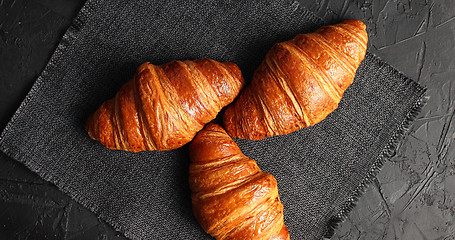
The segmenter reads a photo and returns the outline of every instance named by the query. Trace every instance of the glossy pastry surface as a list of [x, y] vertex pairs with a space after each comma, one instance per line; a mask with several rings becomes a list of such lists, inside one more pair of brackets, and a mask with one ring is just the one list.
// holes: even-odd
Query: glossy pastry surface
[[315, 124], [321, 121], [336, 108], [348, 86], [353, 82], [357, 68], [365, 56], [368, 38], [364, 23], [357, 20], [348, 20], [335, 25], [324, 26], [313, 33], [297, 35], [294, 39], [274, 45], [254, 74], [252, 81], [242, 92], [238, 99], [228, 107], [224, 114], [223, 123], [230, 136], [245, 139], [258, 140], [268, 136], [283, 135]]
[[196, 133], [208, 122], [215, 118], [218, 112], [225, 106], [234, 100], [244, 85], [244, 81], [239, 68], [233, 63], [223, 63], [208, 59], [200, 59], [192, 61], [173, 61], [159, 66], [148, 63], [144, 63], [138, 68], [134, 77], [121, 88], [114, 98], [104, 102], [98, 110], [88, 118], [85, 127], [90, 137], [99, 141], [108, 148], [136, 152], [148, 150], [168, 150], [177, 148], [192, 140]]
[[190, 145], [190, 167], [189, 182], [192, 193], [191, 195], [194, 215], [204, 230], [218, 240], [225, 239], [257, 239], [272, 240], [289, 239], [289, 234], [283, 219], [283, 206], [280, 201], [276, 179], [270, 174], [262, 172], [254, 160], [244, 155], [236, 144], [218, 124], [208, 124], [195, 138]]

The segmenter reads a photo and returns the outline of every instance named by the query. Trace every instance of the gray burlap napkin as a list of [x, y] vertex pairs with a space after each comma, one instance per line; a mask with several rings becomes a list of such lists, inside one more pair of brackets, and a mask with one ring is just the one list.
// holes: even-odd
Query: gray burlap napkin
[[[322, 22], [297, 4], [286, 1], [159, 1], [133, 0], [115, 1], [89, 0], [66, 33], [45, 69], [1, 136], [0, 147], [6, 154], [21, 162], [58, 187], [130, 238], [139, 239], [209, 239], [196, 222], [192, 214], [188, 181], [188, 155], [186, 146], [173, 151], [132, 153], [108, 150], [88, 137], [83, 128], [85, 120], [103, 101], [112, 97], [123, 83], [127, 81], [142, 62], [149, 61], [157, 65], [175, 59], [195, 59], [204, 57], [237, 63], [248, 80], [269, 48], [276, 42], [287, 40], [298, 34], [315, 30]], [[278, 180], [280, 194], [285, 210], [285, 222], [293, 239], [316, 239], [333, 234], [333, 227], [349, 210], [368, 182], [372, 179], [384, 160], [391, 155], [409, 123], [423, 105], [424, 88], [368, 53], [357, 73], [354, 84], [348, 89], [338, 109], [316, 126], [304, 129], [289, 135], [270, 138], [257, 142], [237, 140], [245, 154], [255, 159], [263, 170], [273, 174]]]

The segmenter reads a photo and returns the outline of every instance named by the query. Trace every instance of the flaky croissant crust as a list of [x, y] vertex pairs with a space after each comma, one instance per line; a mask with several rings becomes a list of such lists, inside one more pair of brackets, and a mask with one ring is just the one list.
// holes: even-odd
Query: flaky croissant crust
[[90, 137], [99, 141], [108, 148], [136, 152], [148, 150], [168, 150], [177, 148], [192, 140], [196, 133], [203, 128], [204, 124], [214, 119], [219, 111], [237, 96], [244, 84], [244, 80], [238, 67], [233, 63], [223, 63], [208, 59], [200, 59], [192, 61], [173, 61], [163, 65], [154, 65], [146, 62], [138, 68], [134, 77], [121, 88], [114, 98], [107, 101], [92, 115], [87, 120], [85, 127]]
[[190, 162], [189, 182], [192, 193], [191, 195], [194, 215], [204, 230], [217, 239], [237, 239], [241, 240], [250, 239], [284, 240], [289, 238], [289, 234], [283, 220], [283, 207], [279, 198], [276, 179], [270, 174], [261, 171], [254, 160], [244, 155], [236, 144], [218, 124], [208, 124], [194, 139], [190, 145]]
[[268, 53], [254, 74], [251, 84], [244, 89], [238, 99], [228, 107], [224, 114], [223, 123], [230, 136], [254, 140], [258, 140], [268, 136], [282, 135], [290, 133], [305, 127], [311, 126], [321, 121], [337, 107], [345, 90], [353, 82], [356, 71], [366, 52], [368, 37], [365, 28], [365, 24], [357, 20], [348, 20], [338, 24], [322, 27], [313, 33], [298, 35], [292, 40], [275, 44]]

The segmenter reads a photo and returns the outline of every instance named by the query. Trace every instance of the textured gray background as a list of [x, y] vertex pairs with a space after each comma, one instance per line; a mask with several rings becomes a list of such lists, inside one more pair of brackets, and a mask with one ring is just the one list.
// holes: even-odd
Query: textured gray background
[[[429, 89], [428, 93], [431, 97], [426, 107], [411, 129], [410, 134], [400, 147], [395, 157], [384, 165], [383, 169], [347, 219], [339, 227], [333, 239], [454, 239], [455, 229], [455, 167], [455, 147], [454, 143], [455, 127], [452, 121], [455, 109], [455, 88], [452, 77], [454, 69], [455, 43], [454, 33], [455, 21], [455, 4], [450, 1], [380, 1], [320, 1], [316, 3], [302, 0], [302, 4], [325, 19], [357, 18], [367, 22], [370, 40], [368, 49]], [[0, 11], [0, 129], [4, 126], [46, 63], [83, 1], [67, 0], [63, 1], [39, 0], [32, 1], [18, 0], [2, 0]], [[22, 166], [2, 154], [0, 158], [0, 237], [27, 239], [43, 238], [50, 239], [86, 239], [90, 238], [109, 239], [122, 238], [107, 225], [97, 220], [95, 216]]]
[[318, 4], [303, 4], [325, 19], [358, 18], [367, 23], [370, 40], [369, 50], [394, 66], [429, 89], [428, 94], [431, 98], [418, 119], [413, 125], [409, 135], [399, 148], [394, 158], [386, 163], [374, 182], [360, 200], [346, 221], [340, 225], [333, 239], [455, 239], [455, 123], [454, 119], [455, 107], [455, 83], [453, 74], [455, 69], [455, 1], [430, 1], [322, 1]]

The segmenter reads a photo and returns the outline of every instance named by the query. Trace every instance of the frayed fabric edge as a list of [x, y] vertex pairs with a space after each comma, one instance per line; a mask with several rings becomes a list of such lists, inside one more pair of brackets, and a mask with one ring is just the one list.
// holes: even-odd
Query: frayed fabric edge
[[28, 93], [4, 129], [0, 129], [0, 151], [4, 152], [9, 157], [23, 164], [28, 168], [39, 175], [43, 179], [54, 184], [60, 190], [69, 196], [69, 197], [88, 209], [96, 215], [100, 219], [112, 226], [117, 231], [123, 233], [125, 237], [132, 239], [141, 239], [138, 235], [126, 228], [121, 224], [101, 212], [101, 208], [92, 201], [77, 193], [71, 186], [52, 174], [44, 167], [26, 158], [16, 149], [11, 149], [4, 146], [3, 141], [7, 133], [21, 113], [32, 100], [48, 75], [54, 70], [68, 45], [72, 44], [77, 37], [76, 35], [82, 30], [87, 21], [88, 15], [95, 9], [97, 5], [103, 4], [104, 0], [94, 1], [96, 0], [87, 0], [79, 11], [77, 15], [63, 36], [60, 42], [57, 46], [45, 68], [37, 79]]
[[[61, 190], [77, 202], [89, 209], [101, 219], [105, 221], [112, 226], [115, 230], [123, 233], [127, 238], [136, 239], [141, 239], [134, 232], [127, 229], [117, 222], [104, 214], [96, 204], [80, 195], [75, 190], [53, 175], [44, 167], [28, 160], [16, 151], [4, 147], [1, 143], [6, 133], [11, 127], [20, 113], [32, 99], [34, 94], [40, 87], [45, 77], [52, 71], [62, 54], [67, 45], [71, 44], [74, 39], [76, 34], [81, 31], [86, 21], [87, 15], [92, 9], [93, 5], [97, 4], [96, 1], [88, 0], [81, 9], [71, 25], [62, 38], [53, 55], [43, 71], [5, 128], [0, 133], [0, 150], [10, 157], [21, 162], [39, 175], [47, 181], [53, 183]], [[327, 224], [327, 231], [323, 238], [330, 238], [334, 235], [336, 227], [343, 221], [344, 221], [355, 206], [358, 200], [366, 190], [375, 177], [381, 169], [385, 162], [395, 155], [395, 151], [402, 139], [403, 139], [412, 123], [425, 105], [428, 99], [425, 95], [426, 89], [421, 87], [414, 81], [406, 77], [398, 70], [388, 65], [393, 70], [420, 89], [421, 95], [409, 112], [404, 120], [392, 136], [364, 179], [349, 197], [341, 211], [331, 218]], [[298, 11], [302, 11], [302, 13], [317, 25], [323, 25], [323, 20], [307, 9], [299, 4], [289, 1], [293, 6], [296, 5]], [[366, 52], [372, 55], [377, 59], [372, 53]]]
[[[404, 81], [408, 81], [410, 85], [414, 85], [415, 87], [419, 88], [420, 96], [396, 130], [383, 149], [363, 180], [354, 190], [345, 203], [343, 208], [333, 217], [328, 221], [326, 233], [323, 238], [325, 239], [329, 239], [333, 236], [338, 225], [345, 220], [356, 205], [357, 201], [361, 198], [362, 194], [366, 191], [371, 183], [375, 180], [376, 176], [382, 168], [385, 162], [395, 156], [397, 148], [408, 132], [413, 122], [417, 117], [425, 106], [430, 97], [426, 95], [426, 88], [421, 87], [418, 83], [411, 79], [407, 78]], [[394, 68], [389, 65], [394, 71]]]
[[[16, 111], [9, 121], [4, 129], [0, 129], [0, 151], [4, 152], [9, 157], [23, 164], [32, 171], [36, 173], [42, 178], [47, 181], [53, 183], [56, 187], [78, 203], [87, 208], [96, 215], [100, 219], [104, 221], [126, 237], [132, 239], [143, 239], [136, 232], [125, 227], [120, 223], [103, 213], [100, 207], [91, 200], [81, 195], [68, 184], [61, 180], [56, 176], [50, 173], [50, 171], [41, 165], [28, 159], [15, 149], [11, 149], [4, 146], [2, 142], [7, 134], [14, 124], [16, 120], [20, 115], [22, 111], [33, 99], [43, 83], [46, 77], [51, 73], [58, 63], [68, 45], [71, 45], [78, 35], [83, 29], [90, 15], [97, 6], [104, 4], [104, 0], [86, 0], [86, 1], [69, 27], [63, 36], [45, 67]], [[295, 11], [299, 11], [302, 17], [306, 17], [316, 26], [324, 24], [322, 19], [318, 17], [311, 11], [301, 6], [295, 1], [285, 0], [289, 7], [297, 6]]]

